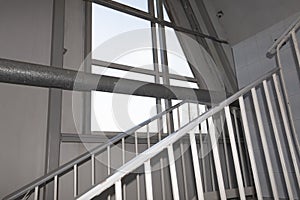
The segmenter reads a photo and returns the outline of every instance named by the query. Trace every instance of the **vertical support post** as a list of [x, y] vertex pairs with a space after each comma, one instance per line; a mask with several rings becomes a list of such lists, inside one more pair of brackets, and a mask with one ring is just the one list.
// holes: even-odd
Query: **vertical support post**
[[239, 160], [239, 155], [238, 157], [236, 142], [234, 134], [233, 126], [231, 117], [230, 112], [229, 106], [224, 107], [226, 119], [228, 130], [231, 147], [234, 164], [236, 175], [238, 186], [239, 191], [240, 199], [245, 200], [246, 200], [246, 198], [244, 188], [242, 175], [241, 168]]
[[[159, 24], [158, 25], [158, 29], [159, 43], [161, 58], [161, 67], [163, 75], [163, 84], [166, 85], [170, 85], [169, 76], [168, 62], [167, 49], [166, 40], [165, 29], [163, 25]], [[170, 113], [166, 113], [167, 127], [168, 132], [169, 134], [173, 133], [174, 129], [173, 118], [172, 112], [168, 112]], [[163, 1], [161, 0], [156, 0], [158, 19], [162, 20], [164, 19], [163, 12]], [[167, 109], [171, 107], [171, 100], [167, 99], [165, 99], [165, 109]]]
[[[88, 1], [84, 1], [85, 13], [85, 31], [84, 52], [84, 71], [88, 73], [92, 72], [91, 71], [91, 62], [92, 58], [90, 52], [91, 54], [92, 46], [92, 2]], [[84, 92], [83, 95], [83, 109], [82, 130], [83, 134], [90, 134], [91, 132], [91, 92]]]
[[293, 193], [289, 177], [286, 164], [285, 161], [283, 151], [280, 140], [280, 138], [276, 121], [274, 111], [272, 106], [271, 99], [268, 88], [266, 80], [264, 80], [263, 83], [264, 92], [266, 97], [267, 103], [268, 108], [270, 116], [276, 143], [281, 165], [283, 172], [284, 177], [288, 193], [288, 195], [290, 199], [294, 199]]
[[257, 121], [260, 134], [260, 136], [265, 157], [267, 168], [268, 174], [270, 179], [271, 185], [272, 190], [274, 199], [279, 199], [278, 192], [276, 184], [276, 179], [275, 181], [273, 166], [271, 160], [269, 151], [266, 137], [264, 127], [262, 121], [261, 113], [255, 88], [252, 88], [251, 91], [252, 94], [254, 107]]
[[298, 188], [300, 189], [300, 171], [299, 166], [297, 160], [297, 149], [295, 149], [295, 148], [292, 137], [287, 115], [284, 104], [283, 98], [281, 93], [280, 90], [279, 82], [278, 82], [276, 74], [273, 74], [273, 79], [277, 96], [281, 114], [283, 121], [285, 130], [285, 134], [287, 138], [289, 150], [291, 155], [292, 161], [294, 168], [298, 184]]
[[[151, 28], [152, 48], [153, 56], [154, 70], [156, 74], [155, 77], [155, 83], [159, 84], [160, 83], [159, 68], [158, 63], [159, 65], [158, 56], [158, 50], [157, 45], [158, 45], [157, 41], [156, 30], [156, 24], [153, 22], [151, 22]], [[163, 164], [163, 158], [160, 158], [160, 171], [162, 186], [162, 200], [165, 200], [166, 195], [165, 192]], [[157, 120], [158, 132], [158, 138], [159, 142], [161, 140], [161, 136], [163, 132], [163, 125], [162, 118], [160, 118]], [[152, 0], [148, 0], [148, 9], [150, 14], [154, 17], [155, 17], [155, 13], [154, 9], [156, 9], [154, 6], [154, 1]], [[157, 98], [156, 101], [157, 112], [160, 113], [161, 111], [161, 99]]]
[[243, 126], [245, 137], [246, 142], [248, 151], [253, 175], [257, 197], [258, 200], [263, 200], [260, 182], [257, 168], [256, 161], [254, 155], [253, 147], [250, 134], [248, 122], [243, 96], [242, 96], [240, 97], [239, 98], [239, 103], [241, 111], [241, 114]]
[[118, 200], [122, 200], [122, 185], [121, 180], [120, 180], [116, 182], [115, 185], [115, 199]]
[[210, 117], [208, 118], [209, 128], [209, 133], [212, 146], [213, 156], [217, 178], [219, 189], [220, 196], [221, 200], [227, 200], [226, 195], [224, 183], [223, 176], [221, 168], [220, 158], [219, 153], [217, 142], [216, 134], [215, 129], [215, 125], [214, 125], [212, 117]]
[[144, 163], [145, 176], [146, 190], [146, 196], [147, 200], [153, 200], [153, 194], [152, 183], [151, 166], [150, 160], [149, 160]]
[[178, 182], [176, 170], [175, 160], [174, 156], [174, 152], [172, 144], [167, 147], [169, 160], [169, 165], [171, 177], [171, 181], [173, 197], [174, 200], [179, 200], [179, 195]]
[[[60, 149], [61, 122], [62, 95], [62, 90], [58, 89], [49, 89], [48, 102], [48, 115], [46, 144], [45, 167], [45, 174], [59, 167]], [[63, 68], [64, 37], [64, 22], [65, 4], [65, 0], [54, 0], [53, 3], [52, 33], [51, 44], [51, 58], [50, 65], [53, 66]], [[54, 199], [53, 195], [55, 190], [53, 183], [49, 183], [44, 194], [45, 198], [50, 200]]]

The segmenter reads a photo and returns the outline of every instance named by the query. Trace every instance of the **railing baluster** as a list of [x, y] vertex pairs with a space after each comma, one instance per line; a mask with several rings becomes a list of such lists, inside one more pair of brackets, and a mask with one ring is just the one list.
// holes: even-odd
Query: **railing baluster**
[[95, 154], [92, 154], [91, 157], [91, 162], [92, 174], [92, 178], [91, 176], [92, 180], [92, 186], [95, 185]]
[[273, 79], [277, 96], [278, 101], [281, 114], [282, 117], [285, 130], [285, 134], [287, 138], [289, 149], [291, 155], [292, 161], [294, 168], [298, 184], [298, 188], [300, 189], [300, 166], [298, 165], [296, 152], [298, 151], [295, 149], [292, 137], [291, 132], [289, 125], [288, 118], [285, 108], [282, 95], [280, 91], [280, 89], [279, 82], [278, 82], [276, 74], [273, 74]]
[[171, 182], [173, 195], [173, 199], [175, 200], [179, 200], [179, 195], [178, 182], [176, 170], [175, 160], [174, 156], [174, 152], [172, 144], [167, 147], [168, 152], [169, 164], [171, 178]]
[[149, 124], [146, 125], [147, 133], [147, 143], [149, 149], [151, 147], [150, 142], [150, 135]]
[[[201, 161], [203, 173], [202, 172], [203, 176], [204, 191], [205, 191], [209, 190], [207, 188], [206, 171], [205, 161], [204, 154], [204, 149], [202, 137], [202, 129], [200, 129], [201, 125], [201, 122], [198, 127], [199, 127], [199, 142], [200, 144], [199, 153], [201, 156]], [[200, 115], [199, 106], [200, 106], [198, 103], [197, 108], [197, 114], [198, 116]], [[203, 122], [206, 123], [206, 121]]]
[[144, 163], [145, 177], [146, 190], [146, 194], [147, 200], [153, 200], [153, 194], [152, 183], [151, 166], [150, 160], [149, 160]]
[[240, 160], [241, 160], [242, 171], [244, 183], [245, 188], [247, 185], [247, 180], [246, 171], [246, 167], [245, 160], [242, 147], [242, 142], [240, 136], [239, 125], [237, 119], [237, 111], [235, 107], [233, 110], [234, 123], [235, 125], [235, 130], [237, 137], [238, 150], [241, 158]]
[[[210, 152], [209, 155], [209, 163], [210, 171], [211, 179], [212, 191], [216, 191], [216, 185], [215, 178], [215, 174], [213, 166], [213, 152]], [[213, 148], [212, 146], [211, 144], [211, 148]]]
[[[160, 175], [162, 186], [161, 184], [162, 188], [162, 200], [165, 200], [166, 198], [165, 185], [164, 168], [163, 159], [164, 158], [160, 157]], [[163, 129], [163, 118], [158, 118], [158, 141], [161, 141], [162, 137]]]
[[208, 187], [207, 180], [206, 172], [205, 157], [207, 156], [204, 156], [204, 146], [202, 138], [202, 132], [200, 132], [200, 147], [201, 157], [203, 172], [203, 177], [204, 187], [204, 191], [206, 192], [208, 191]]
[[[183, 176], [184, 190], [185, 198], [188, 199], [188, 193], [187, 178], [186, 169], [185, 156], [184, 154], [185, 152], [182, 140], [180, 140], [180, 144], [181, 160], [182, 168]], [[190, 106], [189, 108], [189, 117], [190, 115]]]
[[[227, 141], [225, 133], [225, 131], [222, 125], [222, 136], [224, 147], [225, 157], [226, 167], [228, 178], [229, 186], [230, 190], [233, 186], [232, 183], [232, 177], [230, 169], [229, 159], [227, 145]], [[224, 121], [223, 115], [221, 113], [220, 115], [221, 123], [225, 122]]]
[[[109, 176], [111, 172], [111, 168], [110, 163], [111, 163], [110, 152], [110, 146], [107, 146], [107, 172], [108, 176]], [[107, 197], [108, 200], [112, 199], [111, 198], [110, 193]]]
[[240, 97], [239, 98], [239, 102], [241, 113], [242, 121], [245, 137], [246, 142], [248, 151], [253, 175], [257, 197], [258, 200], [263, 200], [261, 188], [260, 181], [257, 168], [256, 161], [254, 154], [252, 142], [249, 129], [248, 120], [247, 118], [245, 106], [243, 96], [242, 96]]
[[[125, 155], [125, 138], [122, 138], [121, 142], [122, 148], [122, 164], [124, 165], [126, 161], [125, 158], [126, 160]], [[126, 184], [125, 183], [122, 185], [123, 189], [123, 196], [124, 200], [126, 200]]]
[[200, 170], [199, 159], [197, 151], [197, 147], [196, 142], [194, 130], [189, 133], [190, 137], [190, 142], [191, 146], [192, 158], [194, 170], [196, 184], [196, 188], [198, 197], [198, 200], [204, 200], [204, 195], [202, 181], [201, 172]]
[[215, 167], [217, 178], [219, 188], [220, 198], [223, 200], [227, 199], [226, 196], [224, 183], [223, 176], [221, 168], [220, 158], [219, 153], [217, 142], [216, 134], [215, 129], [215, 125], [214, 125], [212, 117], [210, 117], [208, 118], [209, 128], [209, 133], [212, 146], [213, 155]]
[[246, 198], [244, 188], [242, 175], [241, 168], [239, 160], [239, 158], [237, 150], [236, 142], [234, 134], [233, 126], [231, 117], [230, 112], [229, 106], [224, 107], [226, 119], [228, 130], [231, 147], [233, 159], [236, 175], [238, 186], [239, 191], [240, 199], [245, 200]]
[[122, 185], [121, 180], [117, 180], [119, 181], [116, 181], [115, 186], [115, 200], [122, 200]]
[[39, 188], [40, 187], [36, 186], [34, 192], [34, 200], [38, 200], [39, 196]]
[[270, 116], [276, 143], [282, 168], [285, 181], [288, 193], [288, 195], [290, 199], [294, 199], [293, 193], [288, 173], [287, 168], [284, 157], [283, 150], [281, 145], [280, 138], [278, 130], [277, 125], [275, 118], [274, 110], [273, 109], [269, 92], [266, 80], [264, 82], [263, 80], [263, 85], [265, 96], [266, 96], [267, 104]]
[[279, 199], [278, 192], [275, 179], [273, 167], [271, 160], [267, 141], [263, 124], [262, 120], [261, 113], [255, 88], [252, 88], [251, 91], [252, 94], [254, 107], [257, 121], [260, 134], [260, 136], [264, 153], [267, 166], [267, 169], [271, 184], [272, 191], [273, 193], [274, 199]]
[[[137, 199], [140, 200], [140, 176], [137, 171], [136, 181], [137, 187]], [[134, 136], [135, 138], [135, 151], [136, 157], [139, 153], [138, 146], [138, 135], [136, 131]]]
[[58, 177], [57, 174], [54, 178], [54, 198], [53, 196], [54, 200], [56, 200], [58, 199]]
[[182, 128], [181, 127], [180, 113], [179, 106], [177, 109], [177, 114], [178, 118], [177, 116], [178, 124], [178, 129]]
[[73, 192], [74, 199], [77, 195], [77, 193], [78, 185], [77, 187], [78, 179], [77, 181], [78, 175], [78, 169], [77, 164], [73, 166], [73, 172], [74, 178], [73, 176], [74, 180], [73, 178], [74, 183], [73, 188], [74, 186], [73, 190], [74, 194]]

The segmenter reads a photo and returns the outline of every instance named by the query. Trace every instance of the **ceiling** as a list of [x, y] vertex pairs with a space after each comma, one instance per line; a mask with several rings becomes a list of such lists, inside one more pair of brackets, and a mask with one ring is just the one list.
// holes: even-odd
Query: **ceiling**
[[216, 12], [222, 10], [224, 14], [219, 20], [224, 29], [227, 34], [228, 39], [231, 44], [234, 45], [243, 40], [259, 32], [296, 13], [300, 11], [300, 0], [210, 0], [215, 8]]

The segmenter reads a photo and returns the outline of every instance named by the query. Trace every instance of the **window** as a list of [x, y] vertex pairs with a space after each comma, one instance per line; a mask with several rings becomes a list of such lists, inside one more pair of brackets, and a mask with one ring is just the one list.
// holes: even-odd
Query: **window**
[[[166, 41], [159, 37], [157, 26], [156, 24], [154, 33], [157, 38], [157, 46], [163, 42], [166, 44], [168, 50], [166, 54], [168, 61], [169, 74], [166, 75], [162, 73], [161, 66], [159, 72], [155, 72], [153, 60], [152, 37], [151, 24], [149, 21], [93, 3], [92, 10], [92, 73], [109, 76], [134, 80], [155, 83], [155, 76], [159, 76], [157, 84], [163, 84], [163, 76], [167, 76], [170, 85], [182, 87], [194, 88], [198, 88], [197, 83], [185, 80], [185, 77], [194, 78], [184, 54], [176, 34], [174, 30], [170, 28], [165, 28], [166, 37]], [[112, 131], [114, 132], [125, 131], [149, 118], [157, 113], [157, 107], [155, 98], [137, 96], [132, 95], [101, 92], [96, 91], [91, 93], [91, 118], [92, 116], [91, 128], [93, 132], [102, 131]], [[147, 12], [148, 12], [148, 3], [144, 0], [116, 0], [116, 2]], [[125, 67], [110, 67], [98, 63], [108, 63]], [[171, 21], [164, 6], [164, 20]], [[158, 62], [161, 63], [161, 53], [158, 49]], [[154, 125], [150, 127], [150, 131], [156, 131], [157, 127]], [[164, 101], [161, 109], [165, 109]], [[140, 69], [138, 70], [128, 70], [129, 69]], [[174, 100], [173, 103], [180, 102]]]

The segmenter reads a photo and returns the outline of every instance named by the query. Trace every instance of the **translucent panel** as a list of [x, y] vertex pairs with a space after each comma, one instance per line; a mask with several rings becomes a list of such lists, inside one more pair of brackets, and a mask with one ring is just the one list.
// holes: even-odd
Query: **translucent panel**
[[146, 0], [113, 0], [115, 1], [131, 7], [147, 12], [148, 12], [148, 1]]
[[168, 61], [169, 69], [170, 73], [175, 74], [177, 74], [183, 76], [193, 77], [193, 75], [189, 65], [185, 57], [184, 53], [177, 37], [174, 30], [170, 28], [165, 28], [166, 32], [166, 39], [167, 49]]
[[123, 70], [112, 69], [104, 67], [96, 66], [92, 66], [92, 73], [103, 75], [111, 76], [121, 78], [136, 80], [148, 82], [154, 83], [154, 76], [148, 75], [132, 72], [125, 71]]
[[173, 86], [177, 86], [181, 87], [192, 88], [199, 89], [198, 85], [195, 83], [190, 82], [186, 81], [171, 79], [170, 80], [170, 85]]
[[165, 6], [163, 6], [163, 13], [164, 21], [166, 21], [170, 22], [171, 21], [166, 10]]
[[113, 62], [118, 63], [128, 65], [145, 69], [153, 70], [154, 69], [153, 64], [152, 49], [140, 49], [137, 51], [130, 52], [125, 55], [123, 55]]
[[[204, 134], [208, 134], [208, 130], [207, 121], [203, 121], [205, 122], [202, 122], [200, 128], [201, 126], [201, 133]], [[206, 110], [207, 110], [205, 105], [199, 105], [199, 111], [200, 115], [206, 112]]]
[[[153, 116], [156, 115], [156, 102], [155, 98], [145, 97], [131, 96], [133, 95], [116, 94], [94, 91], [92, 94], [92, 118], [91, 131], [125, 131], [135, 126]], [[145, 128], [138, 131], [146, 131]]]
[[151, 49], [151, 36], [150, 23], [145, 20], [99, 5], [93, 3], [92, 10], [92, 55], [93, 59], [101, 60], [138, 67], [153, 69], [153, 55]]

